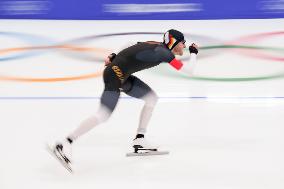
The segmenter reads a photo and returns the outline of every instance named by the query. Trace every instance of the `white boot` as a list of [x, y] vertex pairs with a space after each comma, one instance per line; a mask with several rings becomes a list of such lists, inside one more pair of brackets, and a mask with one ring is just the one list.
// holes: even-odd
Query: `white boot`
[[71, 163], [72, 153], [72, 147], [70, 143], [66, 139], [64, 142], [60, 142], [55, 144], [54, 149], [54, 153], [57, 153], [55, 154], [67, 163], [67, 164]]
[[132, 145], [135, 151], [140, 150], [140, 151], [144, 150], [157, 151], [158, 147], [158, 146], [152, 144], [143, 137], [144, 138], [135, 138], [133, 141]]
[[134, 152], [128, 153], [127, 152], [126, 156], [139, 156], [156, 155], [160, 155], [169, 154], [169, 152], [167, 151], [162, 151], [158, 150], [159, 146], [152, 144], [144, 138], [144, 134], [137, 134], [135, 139], [133, 140], [132, 145]]

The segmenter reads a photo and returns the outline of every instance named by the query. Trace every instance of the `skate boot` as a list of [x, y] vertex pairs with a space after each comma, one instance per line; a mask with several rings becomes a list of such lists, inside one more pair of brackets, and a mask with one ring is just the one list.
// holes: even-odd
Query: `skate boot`
[[157, 149], [158, 147], [149, 143], [149, 141], [147, 141], [144, 137], [144, 135], [138, 134], [134, 140], [133, 141], [132, 145], [134, 149], [134, 152], [137, 153], [145, 153], [151, 151], [157, 151]]
[[58, 156], [67, 163], [71, 163], [71, 158], [72, 154], [71, 149], [72, 151], [71, 145], [68, 141], [67, 142], [57, 143], [54, 147], [54, 149], [53, 149], [57, 156]]
[[48, 145], [48, 151], [70, 172], [72, 172], [71, 163], [71, 158], [72, 152], [71, 143], [67, 140], [63, 142], [60, 142], [56, 143], [53, 147], [49, 147]]
[[126, 156], [141, 156], [158, 155], [162, 155], [170, 153], [167, 151], [160, 151], [158, 150], [158, 146], [151, 144], [144, 138], [144, 135], [140, 134], [139, 133], [133, 141], [132, 145], [134, 152], [128, 153], [127, 152]]

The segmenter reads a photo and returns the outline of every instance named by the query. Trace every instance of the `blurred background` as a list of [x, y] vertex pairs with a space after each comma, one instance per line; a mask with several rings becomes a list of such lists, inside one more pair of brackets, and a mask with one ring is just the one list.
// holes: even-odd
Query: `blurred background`
[[[130, 1], [90, 0], [0, 0], [0, 189], [17, 189], [21, 187], [54, 189], [97, 188], [144, 188], [245, 189], [283, 189], [284, 185], [283, 121], [284, 111], [284, 0], [250, 0], [246, 1], [206, 0], [156, 0], [148, 1], [134, 0]], [[158, 93], [159, 101], [150, 124], [147, 136], [166, 149], [170, 151], [170, 155], [161, 157], [125, 158], [128, 151], [139, 121], [139, 116], [143, 103], [123, 94], [116, 110], [108, 122], [91, 132], [76, 143], [74, 150], [74, 175], [70, 176], [45, 150], [45, 143], [63, 138], [83, 120], [96, 112], [101, 94], [104, 87], [101, 75], [104, 68], [104, 57], [113, 52], [117, 53], [124, 48], [141, 41], [151, 40], [162, 41], [163, 33], [172, 28], [184, 32], [188, 47], [193, 42], [199, 45], [198, 61], [193, 75], [177, 72], [166, 64], [134, 74], [151, 86]], [[183, 57], [176, 57], [186, 63], [190, 57], [186, 48]]]
[[63, 1], [49, 0], [16, 0], [1, 0], [0, 4], [1, 18], [34, 19], [61, 19], [74, 20], [74, 19], [87, 20], [152, 20], [156, 19], [161, 20], [181, 20], [204, 19], [226, 19], [251, 18], [255, 19], [264, 18], [279, 18], [283, 17], [283, 0], [261, 0], [239, 1], [235, 1], [217, 0], [213, 1], [203, 0], [197, 0], [187, 1], [183, 0], [173, 1], [169, 0], [165, 1], [159, 0], [149, 1], [133, 0], [135, 1], [119, 0], [114, 2], [109, 0], [84, 0], [80, 1], [76, 0]]

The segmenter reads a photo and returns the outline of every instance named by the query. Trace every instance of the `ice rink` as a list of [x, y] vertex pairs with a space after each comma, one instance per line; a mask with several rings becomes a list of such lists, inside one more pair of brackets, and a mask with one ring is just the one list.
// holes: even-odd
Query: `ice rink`
[[[111, 189], [115, 188], [134, 189], [150, 189], [154, 188], [173, 189], [284, 189], [284, 183], [284, 52], [284, 19], [267, 19], [265, 20], [157, 21], [82, 21], [0, 20], [0, 121], [0, 189], [17, 189], [21, 188], [38, 189]], [[195, 41], [200, 47], [197, 67], [192, 77], [177, 72], [166, 64], [135, 74], [149, 84], [159, 94], [159, 100], [148, 129], [147, 138], [171, 153], [164, 156], [128, 157], [124, 155], [131, 150], [130, 145], [136, 131], [143, 102], [123, 95], [114, 113], [108, 122], [96, 128], [76, 142], [73, 150], [74, 174], [69, 173], [46, 152], [45, 145], [65, 137], [84, 120], [96, 112], [103, 87], [101, 72], [103, 68], [103, 58], [111, 52], [117, 52], [123, 48], [138, 41], [152, 40], [161, 41], [163, 32], [173, 28], [185, 32], [188, 44]], [[188, 51], [180, 60], [188, 61]]]

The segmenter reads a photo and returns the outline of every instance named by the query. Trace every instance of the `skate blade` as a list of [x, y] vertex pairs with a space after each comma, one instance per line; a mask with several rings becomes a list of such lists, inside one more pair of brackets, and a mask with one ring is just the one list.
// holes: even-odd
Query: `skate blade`
[[169, 154], [169, 151], [146, 151], [148, 152], [134, 153], [136, 152], [128, 153], [126, 155], [127, 157], [136, 156], [145, 156], [160, 155], [165, 155]]
[[59, 161], [64, 168], [71, 173], [73, 173], [73, 171], [71, 167], [68, 163], [66, 163], [64, 159], [63, 159], [55, 153], [52, 147], [47, 144], [46, 147], [47, 150], [51, 156], [52, 156], [58, 161]]

